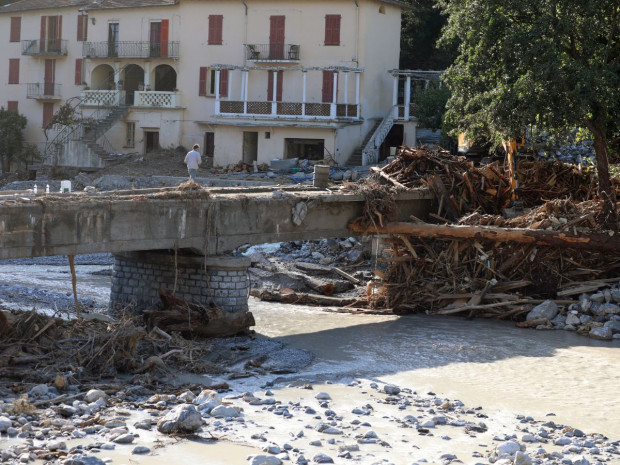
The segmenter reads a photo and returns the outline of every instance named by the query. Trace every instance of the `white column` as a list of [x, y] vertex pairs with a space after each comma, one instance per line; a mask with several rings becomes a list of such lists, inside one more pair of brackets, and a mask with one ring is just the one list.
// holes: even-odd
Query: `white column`
[[410, 117], [410, 113], [411, 93], [411, 76], [407, 76], [406, 82], [405, 93], [405, 101], [404, 118], [407, 122], [408, 121]]
[[229, 77], [228, 80], [228, 90], [227, 92], [228, 100], [232, 100], [232, 83], [233, 79], [232, 78], [233, 70], [229, 70], [228, 73]]
[[215, 114], [218, 115], [220, 114], [220, 76], [221, 70], [217, 68], [215, 75]]
[[306, 108], [307, 90], [307, 72], [306, 70], [302, 70], [302, 116], [306, 116], [305, 106]]
[[115, 80], [113, 88], [117, 90], [117, 92], [115, 98], [116, 104], [119, 105], [121, 104], [121, 95], [123, 94], [120, 90], [117, 84], [120, 79], [120, 63], [115, 61], [114, 66], [114, 76]]
[[244, 88], [243, 96], [244, 95], [243, 99], [244, 101], [244, 114], [247, 114], [248, 100], [248, 88], [249, 74], [249, 70], [245, 70], [244, 73], [245, 77]]
[[278, 73], [277, 71], [273, 71], [273, 80], [272, 101], [272, 116], [276, 116], [277, 114], [277, 89], [278, 77]]
[[333, 93], [332, 102], [330, 110], [330, 116], [332, 119], [336, 118], [336, 113], [337, 115], [336, 108], [337, 101], [338, 87], [338, 72], [334, 70], [333, 85]]
[[360, 84], [361, 74], [360, 72], [356, 72], [356, 96], [357, 116], [358, 120], [361, 116], [361, 111], [360, 90]]
[[145, 89], [148, 87], [150, 87], [150, 61], [149, 63], [148, 61], [144, 63], [144, 77], [145, 81], [144, 83]]
[[349, 77], [349, 72], [347, 71], [345, 72], [344, 73], [344, 99], [343, 103], [347, 105], [348, 105], [349, 101], [348, 85]]
[[393, 118], [398, 119], [399, 114], [399, 110], [397, 106], [398, 104], [398, 93], [399, 79], [399, 75], [397, 74], [393, 76], [394, 81], [393, 82], [393, 106], [395, 107], [394, 111], [395, 113]]

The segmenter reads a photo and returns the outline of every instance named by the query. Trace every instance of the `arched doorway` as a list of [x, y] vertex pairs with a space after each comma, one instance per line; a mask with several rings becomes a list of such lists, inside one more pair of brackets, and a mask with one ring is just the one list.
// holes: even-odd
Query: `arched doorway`
[[169, 65], [158, 65], [154, 70], [154, 80], [155, 84], [154, 89], [156, 91], [163, 91], [172, 92], [177, 86], [177, 73], [174, 68]]
[[129, 64], [124, 68], [123, 76], [124, 74], [123, 88], [125, 91], [126, 104], [133, 105], [134, 101], [134, 93], [139, 90], [143, 90], [144, 82], [144, 68], [134, 64]]
[[114, 74], [114, 70], [112, 66], [105, 64], [96, 66], [91, 73], [91, 88], [95, 90], [109, 90], [114, 88], [115, 84]]

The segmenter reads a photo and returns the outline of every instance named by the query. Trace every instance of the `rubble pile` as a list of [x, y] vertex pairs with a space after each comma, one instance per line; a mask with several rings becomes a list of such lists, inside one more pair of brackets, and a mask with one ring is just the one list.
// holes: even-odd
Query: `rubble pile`
[[[582, 173], [574, 166], [556, 162], [522, 161], [518, 164], [519, 193], [526, 208], [521, 216], [506, 218], [500, 214], [511, 202], [510, 174], [496, 163], [477, 168], [460, 157], [453, 157], [445, 152], [403, 147], [397, 159], [375, 174], [362, 191], [374, 189], [389, 198], [389, 190], [427, 186], [435, 193], [439, 207], [437, 213], [431, 213], [429, 220], [473, 231], [467, 238], [446, 235], [440, 238], [411, 234], [392, 234], [386, 240], [389, 265], [384, 281], [370, 296], [370, 305], [391, 308], [398, 313], [423, 311], [433, 313], [522, 320], [537, 305], [548, 299], [554, 299], [560, 318], [555, 323], [538, 321], [536, 327], [562, 327], [590, 334], [591, 330], [606, 325], [612, 330], [594, 330], [593, 337], [612, 338], [620, 317], [620, 308], [608, 306], [601, 312], [595, 304], [595, 313], [580, 314], [580, 325], [573, 317], [570, 324], [564, 324], [570, 313], [589, 306], [583, 303], [590, 297], [570, 290], [579, 289], [583, 293], [604, 288], [615, 282], [620, 263], [620, 256], [614, 248], [572, 247], [570, 241], [552, 247], [537, 239], [537, 231], [544, 233], [555, 231], [579, 241], [595, 237], [613, 237], [618, 231], [603, 231], [604, 204], [596, 198], [596, 185], [591, 173]], [[385, 226], [384, 215], [374, 211], [372, 197], [361, 224]], [[509, 228], [529, 237], [521, 243], [503, 239], [500, 228]], [[487, 227], [498, 237], [489, 239], [478, 233], [480, 226]], [[414, 217], [414, 224], [423, 228], [427, 224]]]

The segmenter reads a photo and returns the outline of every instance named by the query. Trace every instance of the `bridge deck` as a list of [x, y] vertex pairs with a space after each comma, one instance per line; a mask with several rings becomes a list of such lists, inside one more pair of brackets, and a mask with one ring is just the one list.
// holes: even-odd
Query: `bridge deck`
[[[262, 243], [351, 236], [346, 224], [361, 215], [365, 200], [362, 195], [301, 186], [270, 188], [209, 188], [202, 190], [157, 189], [122, 191], [99, 193], [47, 194], [1, 193], [0, 198], [0, 259], [21, 258], [43, 256], [143, 250], [189, 249], [205, 255], [218, 255], [226, 253], [244, 244], [258, 244]], [[400, 211], [400, 220], [407, 220], [410, 215], [423, 216], [430, 210], [432, 196], [426, 189], [400, 193], [397, 200]], [[293, 220], [293, 208], [308, 212], [298, 226]]]

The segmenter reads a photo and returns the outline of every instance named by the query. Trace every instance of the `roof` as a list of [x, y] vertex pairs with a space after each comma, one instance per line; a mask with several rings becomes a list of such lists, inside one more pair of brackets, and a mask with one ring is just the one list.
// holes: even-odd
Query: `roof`
[[[179, 4], [179, 0], [15, 0], [14, 2], [0, 7], [0, 14], [5, 13], [10, 13], [34, 10], [54, 9], [76, 7], [88, 10], [95, 10], [162, 6], [167, 6]], [[389, 4], [408, 9], [412, 9], [412, 6], [402, 1], [396, 0], [377, 0], [381, 3]]]
[[72, 7], [91, 10], [125, 8], [130, 8], [156, 6], [166, 6], [178, 4], [178, 0], [17, 0], [11, 3], [0, 7], [0, 14], [37, 10], [68, 8]]

